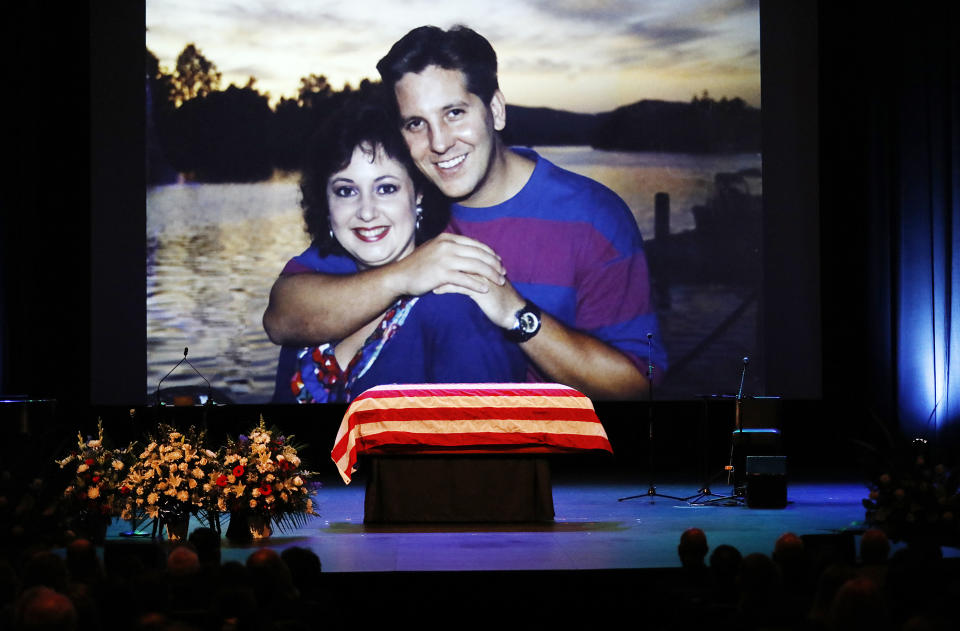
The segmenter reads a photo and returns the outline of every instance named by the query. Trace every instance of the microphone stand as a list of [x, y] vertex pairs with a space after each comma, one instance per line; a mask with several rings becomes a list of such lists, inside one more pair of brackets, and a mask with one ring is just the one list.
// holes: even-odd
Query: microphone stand
[[648, 368], [647, 372], [648, 386], [648, 459], [650, 475], [650, 485], [645, 493], [619, 498], [618, 501], [623, 501], [643, 497], [661, 497], [680, 501], [684, 501], [684, 498], [658, 493], [654, 484], [655, 476], [654, 453], [654, 419], [653, 404], [654, 400], [653, 391], [654, 364], [652, 358], [652, 333], [647, 333], [648, 347]]
[[[732, 496], [718, 496], [710, 491], [709, 479], [700, 490], [698, 494], [691, 497], [691, 504], [695, 504], [706, 497], [715, 497], [702, 503], [705, 505], [726, 502], [730, 505], [738, 505], [744, 500], [744, 490], [735, 488]], [[735, 434], [742, 433], [742, 417], [743, 391], [746, 368], [749, 362], [749, 357], [744, 356], [739, 389], [735, 399]], [[734, 451], [736, 442], [732, 436], [728, 465], [723, 468], [727, 475], [727, 485], [733, 484], [734, 468]], [[719, 472], [713, 479], [724, 472]]]

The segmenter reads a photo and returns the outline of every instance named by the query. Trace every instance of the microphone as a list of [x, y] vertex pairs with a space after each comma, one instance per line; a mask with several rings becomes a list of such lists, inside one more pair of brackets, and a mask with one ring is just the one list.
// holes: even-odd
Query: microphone
[[155, 393], [155, 400], [158, 407], [162, 406], [160, 395], [161, 385], [181, 364], [186, 363], [205, 383], [207, 387], [207, 404], [212, 404], [213, 400], [212, 391], [212, 387], [210, 383], [203, 374], [198, 371], [189, 361], [187, 358], [189, 348], [185, 346], [183, 353], [183, 358], [162, 378], [158, 381]]

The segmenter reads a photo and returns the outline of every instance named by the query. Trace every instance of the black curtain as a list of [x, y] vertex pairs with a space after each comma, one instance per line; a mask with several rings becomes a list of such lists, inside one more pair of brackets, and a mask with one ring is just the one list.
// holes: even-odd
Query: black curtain
[[865, 392], [867, 408], [909, 437], [922, 437], [944, 445], [956, 443], [960, 428], [960, 261], [957, 250], [960, 239], [960, 99], [958, 95], [958, 40], [955, 31], [960, 18], [955, 4], [919, 3], [896, 5], [890, 13], [879, 14], [879, 5], [863, 3], [820, 3], [821, 135], [821, 208], [823, 263], [825, 386], [834, 401], [862, 403]]

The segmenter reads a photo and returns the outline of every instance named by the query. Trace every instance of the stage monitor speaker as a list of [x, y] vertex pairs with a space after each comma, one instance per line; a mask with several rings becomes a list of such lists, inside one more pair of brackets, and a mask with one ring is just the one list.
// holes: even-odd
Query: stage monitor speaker
[[746, 456], [746, 498], [747, 506], [751, 508], [784, 508], [787, 502], [786, 483], [786, 456]]

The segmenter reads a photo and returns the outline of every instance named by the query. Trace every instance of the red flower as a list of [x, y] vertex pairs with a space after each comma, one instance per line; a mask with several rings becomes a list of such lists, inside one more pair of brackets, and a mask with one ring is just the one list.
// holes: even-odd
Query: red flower
[[88, 466], [93, 466], [95, 461], [94, 460], [93, 458], [88, 458], [85, 460], [85, 464]]
[[221, 487], [223, 487], [227, 485], [228, 481], [227, 476], [225, 475], [221, 475], [216, 479], [216, 484]]
[[126, 495], [130, 492], [130, 488], [125, 485], [123, 485], [119, 490], [122, 495]]
[[238, 465], [234, 467], [233, 472], [234, 476], [239, 477], [243, 475], [244, 473], [244, 468], [242, 465]]
[[279, 462], [280, 470], [285, 471], [289, 470], [291, 466], [289, 462], [285, 459]]
[[272, 487], [268, 484], [264, 484], [260, 486], [260, 491], [262, 495], [267, 496], [272, 494]]
[[299, 395], [304, 386], [300, 371], [297, 371], [291, 379], [290, 385], [291, 391], [294, 395]]
[[97, 475], [92, 476], [92, 480], [94, 483], [98, 483], [100, 480], [101, 476]]

